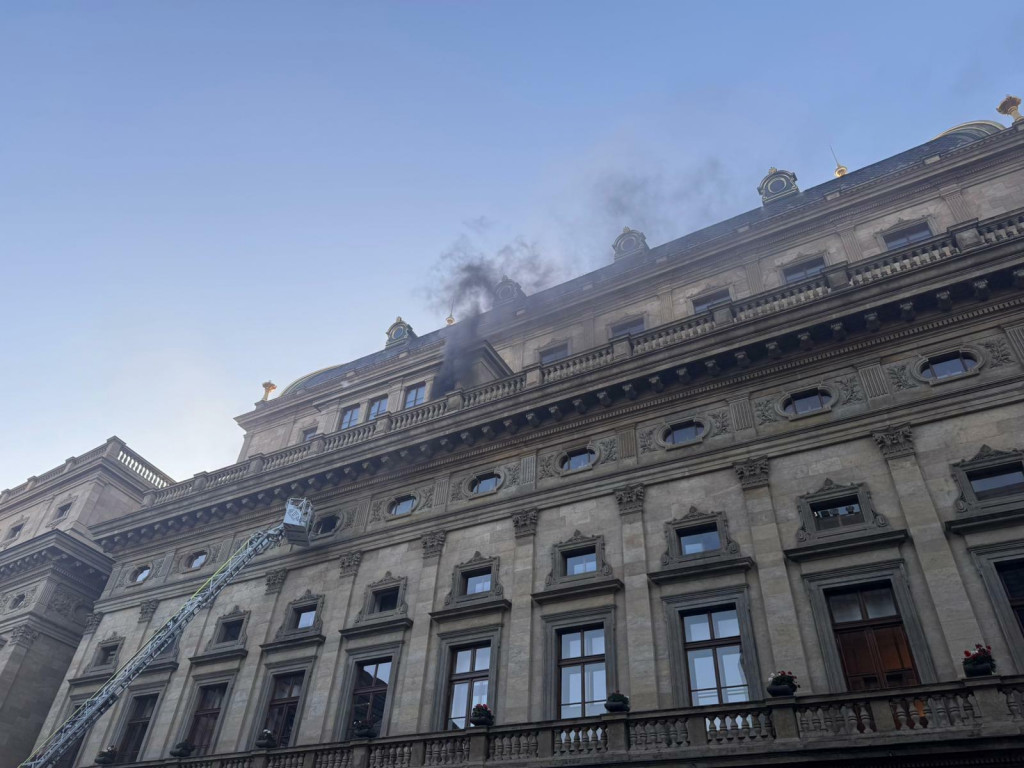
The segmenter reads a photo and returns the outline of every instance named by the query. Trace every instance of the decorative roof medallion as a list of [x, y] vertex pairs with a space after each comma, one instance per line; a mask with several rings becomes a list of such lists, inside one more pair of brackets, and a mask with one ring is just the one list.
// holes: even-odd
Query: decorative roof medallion
[[387, 335], [386, 348], [396, 344], [405, 343], [416, 337], [411, 325], [403, 321], [400, 315], [393, 324], [387, 330]]
[[799, 193], [796, 175], [790, 171], [780, 170], [772, 166], [757, 188], [764, 204]]
[[615, 260], [628, 256], [641, 255], [649, 251], [644, 233], [630, 228], [631, 227], [624, 227], [623, 232], [617, 237], [612, 246]]

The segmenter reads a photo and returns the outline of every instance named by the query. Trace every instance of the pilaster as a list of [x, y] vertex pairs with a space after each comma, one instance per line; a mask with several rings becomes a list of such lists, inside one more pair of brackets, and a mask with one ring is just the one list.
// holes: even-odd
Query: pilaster
[[513, 515], [513, 523], [515, 530], [515, 545], [511, 591], [511, 610], [507, 643], [508, 655], [504, 712], [498, 715], [502, 723], [530, 722], [536, 713], [531, 706], [531, 682], [534, 676], [530, 667], [533, 636], [533, 603], [532, 599], [535, 565], [535, 537], [538, 513], [537, 509], [527, 509]]

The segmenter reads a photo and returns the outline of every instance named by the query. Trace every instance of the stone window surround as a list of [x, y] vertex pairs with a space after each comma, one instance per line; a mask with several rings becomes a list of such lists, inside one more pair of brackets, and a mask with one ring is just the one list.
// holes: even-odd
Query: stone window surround
[[[781, 418], [790, 421], [795, 421], [822, 415], [831, 412], [837, 400], [834, 386], [827, 385], [823, 382], [799, 387], [789, 387], [781, 390], [781, 395], [774, 399], [774, 409]], [[822, 408], [802, 414], [790, 414], [784, 411], [785, 402], [795, 396], [812, 391], [813, 390], [826, 393], [830, 399]]]
[[[575, 476], [579, 474], [593, 469], [606, 461], [606, 454], [598, 440], [591, 440], [584, 444], [575, 443], [569, 447], [558, 451], [552, 460], [551, 469], [557, 477]], [[594, 455], [594, 459], [584, 467], [570, 470], [562, 467], [563, 461], [567, 459], [570, 452], [581, 451], [591, 451]]]
[[984, 444], [972, 458], [953, 463], [951, 467], [952, 474], [960, 492], [955, 505], [958, 515], [971, 515], [989, 512], [1005, 512], [1017, 510], [1024, 502], [1024, 493], [980, 500], [976, 496], [967, 474], [977, 470], [990, 469], [1005, 466], [1024, 464], [1024, 451], [1015, 449], [1005, 451], [991, 448]]
[[[666, 551], [661, 558], [661, 567], [666, 568], [695, 564], [712, 559], [730, 558], [739, 555], [739, 545], [729, 537], [728, 524], [725, 512], [719, 511], [700, 512], [695, 506], [691, 506], [687, 514], [682, 517], [665, 522], [663, 526], [666, 543]], [[710, 525], [715, 525], [720, 541], [720, 548], [688, 555], [682, 553], [679, 538], [681, 533]]]
[[[966, 379], [978, 375], [987, 362], [987, 357], [979, 347], [971, 344], [959, 344], [961, 345], [947, 346], [930, 350], [919, 355], [908, 367], [912, 377], [917, 381], [932, 387]], [[976, 365], [973, 369], [957, 374], [938, 379], [926, 377], [921, 372], [931, 358], [957, 352], [966, 353], [976, 361]]]
[[827, 250], [823, 250], [810, 254], [796, 254], [792, 260], [785, 262], [776, 265], [780, 281], [780, 287], [796, 284], [809, 278], [801, 278], [800, 280], [790, 282], [786, 280], [786, 271], [795, 268], [803, 269], [812, 263], [819, 260], [823, 263], [823, 271], [827, 269], [830, 265], [829, 257], [831, 253]]
[[[444, 600], [445, 608], [465, 606], [489, 602], [503, 597], [504, 590], [499, 578], [500, 570], [500, 560], [499, 556], [485, 557], [477, 550], [469, 561], [455, 565], [453, 569], [451, 588]], [[466, 594], [462, 592], [464, 578], [466, 574], [484, 570], [489, 570], [491, 577], [491, 588], [488, 592], [473, 594]]]
[[[406, 602], [407, 582], [407, 577], [394, 577], [388, 570], [383, 578], [366, 586], [364, 594], [363, 606], [355, 618], [355, 624], [364, 624], [388, 621], [397, 618], [405, 618], [408, 613], [408, 606]], [[374, 605], [377, 593], [398, 587], [398, 595], [396, 608], [390, 611], [378, 612], [374, 611]]]
[[[351, 429], [361, 424], [366, 413], [364, 402], [356, 402], [343, 406], [338, 409], [338, 413], [334, 431], [340, 431], [344, 429]], [[345, 412], [353, 408], [358, 409], [357, 419], [354, 423], [347, 427], [342, 426]]]
[[[189, 549], [179, 560], [179, 572], [186, 573], [193, 573], [201, 570], [211, 563], [212, 550], [210, 546], [202, 545], [193, 549]], [[189, 563], [192, 558], [200, 554], [206, 554], [206, 559], [199, 567], [189, 567]]]
[[[125, 568], [124, 585], [127, 588], [138, 587], [152, 579], [154, 575], [154, 564], [150, 561], [133, 564], [126, 569]], [[140, 581], [136, 581], [133, 577], [141, 568], [149, 568], [149, 573], [145, 578]]]
[[175, 743], [187, 740], [190, 732], [198, 703], [200, 688], [225, 683], [226, 687], [222, 707], [212, 734], [210, 755], [216, 753], [216, 746], [224, 722], [225, 716], [234, 686], [237, 670], [230, 670], [193, 675], [190, 681], [190, 688], [184, 709], [185, 717], [180, 725]]
[[977, 546], [968, 549], [991, 601], [996, 617], [1011, 655], [1018, 670], [1024, 669], [1024, 634], [1016, 617], [1013, 612], [1002, 580], [997, 570], [997, 566], [1003, 563], [1024, 561], [1024, 539]]
[[494, 624], [468, 629], [455, 630], [437, 633], [439, 646], [436, 666], [437, 674], [434, 689], [435, 714], [431, 726], [435, 731], [445, 731], [448, 715], [448, 698], [453, 652], [465, 646], [478, 645], [488, 642], [491, 650], [488, 678], [488, 698], [491, 709], [496, 711], [497, 677], [499, 665], [502, 624]]
[[[283, 623], [276, 633], [275, 641], [287, 640], [302, 637], [313, 636], [322, 634], [324, 594], [313, 594], [308, 588], [303, 595], [291, 601], [287, 606]], [[315, 609], [314, 623], [311, 627], [300, 628], [293, 626], [293, 619], [297, 618], [298, 614], [309, 609]]]
[[304, 439], [305, 432], [310, 429], [315, 429], [319, 431], [319, 420], [315, 415], [297, 420], [293, 429], [293, 435], [290, 443], [302, 443], [310, 441]]
[[672, 684], [673, 706], [678, 707], [691, 707], [688, 668], [685, 653], [685, 640], [682, 628], [682, 614], [720, 606], [732, 606], [736, 610], [740, 631], [741, 661], [746, 677], [751, 700], [756, 701], [764, 698], [757, 649], [751, 616], [747, 584], [687, 594], [663, 595], [661, 599], [665, 615], [669, 646], [669, 659]]
[[[78, 494], [74, 495], [59, 497], [55, 496], [52, 506], [52, 511], [49, 516], [50, 518], [46, 527], [53, 527], [68, 519], [78, 499]], [[69, 509], [62, 515], [58, 515], [59, 510], [65, 506]]]
[[812, 574], [804, 574], [803, 579], [808, 595], [823, 660], [830, 693], [847, 692], [847, 687], [825, 592], [835, 589], [846, 588], [878, 582], [888, 583], [892, 589], [921, 685], [938, 682], [926, 636], [915, 608], [914, 599], [910, 592], [904, 560], [885, 561]]
[[[463, 494], [468, 501], [485, 497], [496, 494], [504, 488], [507, 477], [503, 466], [497, 466], [495, 467], [489, 467], [473, 470], [465, 477], [459, 481]], [[488, 491], [476, 492], [472, 491], [472, 483], [482, 475], [494, 474], [498, 476], [498, 481], [494, 489]]]
[[[543, 365], [552, 365], [565, 359], [572, 356], [572, 346], [570, 337], [553, 339], [535, 351], [537, 363]], [[554, 362], [545, 364], [541, 362], [543, 355], [548, 352], [552, 351], [563, 346], [566, 348], [566, 355]]]
[[123, 704], [117, 716], [118, 725], [113, 732], [114, 736], [109, 742], [120, 750], [128, 724], [128, 718], [135, 699], [142, 696], [157, 694], [157, 698], [149, 724], [139, 749], [138, 760], [144, 760], [146, 751], [153, 734], [154, 727], [157, 722], [167, 683], [163, 681], [152, 681], [133, 685], [118, 697]]
[[[798, 547], [844, 537], [849, 534], [861, 533], [876, 528], [888, 528], [888, 520], [875, 510], [869, 490], [865, 483], [838, 484], [827, 477], [821, 487], [816, 491], [802, 495], [797, 498], [797, 504], [801, 525], [796, 534]], [[833, 529], [819, 530], [816, 524], [817, 520], [812, 509], [813, 504], [856, 496], [865, 522], [851, 525], [842, 525]]]
[[[316, 516], [310, 528], [310, 539], [324, 539], [333, 537], [343, 528], [343, 519], [341, 515], [336, 512], [327, 512]], [[333, 517], [337, 521], [333, 529], [327, 532], [316, 533], [315, 530], [317, 525], [322, 521]]]
[[[712, 311], [717, 307], [727, 304], [733, 300], [732, 293], [730, 285], [716, 287], [710, 287], [703, 291], [693, 296], [689, 297], [692, 315], [704, 314]], [[715, 294], [723, 292], [726, 294], [726, 298], [714, 301], [714, 306], [708, 307], [701, 311], [696, 310], [697, 305]]]
[[[876, 230], [872, 233], [881, 254], [890, 250], [884, 238], [899, 231], [911, 228], [923, 223], [927, 224], [932, 234], [931, 237], [935, 237], [937, 232], [941, 231], [937, 226], [934, 216], [930, 214], [925, 214], [909, 219], [900, 218], [893, 224], [883, 229]], [[909, 246], [901, 246], [893, 250], [899, 250], [904, 247]]]
[[[699, 445], [707, 438], [713, 434], [713, 421], [705, 415], [692, 413], [677, 417], [670, 417], [655, 427], [654, 438], [655, 443], [662, 449], [668, 451], [683, 449]], [[671, 431], [674, 426], [683, 424], [687, 422], [693, 422], [701, 425], [703, 432], [693, 440], [683, 443], [671, 443], [666, 440], [667, 433]]]
[[[385, 414], [390, 412], [390, 400], [389, 393], [385, 393], [369, 398], [366, 402], [365, 416], [360, 423], [367, 423], [381, 419]], [[380, 411], [377, 416], [371, 418], [371, 410], [374, 404], [382, 400], [386, 403], [384, 410]]]
[[[114, 670], [117, 668], [120, 652], [124, 644], [125, 638], [117, 633], [113, 633], [106, 638], [98, 642], [92, 656], [92, 659], [87, 668], [86, 673], [91, 673], [104, 670]], [[103, 651], [112, 646], [116, 647], [111, 662], [104, 664], [99, 663]]]
[[273, 684], [275, 677], [301, 671], [304, 673], [302, 690], [296, 710], [292, 734], [298, 734], [312, 678], [312, 669], [317, 657], [313, 655], [295, 659], [272, 662], [264, 662], [258, 705], [254, 711], [255, 717], [250, 729], [248, 744], [253, 745], [263, 729], [267, 716]]
[[[236, 605], [231, 611], [218, 617], [211, 638], [205, 648], [206, 652], [245, 646], [247, 641], [246, 633], [251, 612], [242, 610]], [[225, 623], [239, 619], [243, 622], [238, 639], [229, 641], [218, 641], [222, 628]]]
[[346, 648], [343, 682], [340, 691], [340, 697], [336, 707], [337, 717], [334, 727], [335, 731], [334, 741], [346, 741], [348, 728], [351, 722], [352, 698], [355, 682], [356, 667], [358, 663], [387, 657], [391, 659], [391, 674], [388, 686], [388, 694], [380, 727], [379, 738], [388, 735], [390, 720], [397, 684], [403, 641], [356, 648]]
[[560, 613], [541, 616], [544, 633], [544, 669], [547, 681], [543, 695], [543, 707], [541, 719], [550, 720], [559, 720], [557, 699], [559, 675], [560, 633], [571, 628], [601, 624], [604, 629], [606, 681], [606, 689], [610, 692], [618, 690], [616, 654], [615, 611], [614, 604], [602, 607], [587, 609], [578, 609]]
[[[391, 520], [402, 519], [415, 513], [420, 506], [422, 501], [422, 495], [419, 490], [411, 489], [397, 494], [389, 498], [384, 505], [384, 510], [383, 520]], [[393, 514], [391, 510], [397, 501], [402, 498], [412, 496], [414, 500], [412, 508], [408, 512], [397, 515]]]
[[[613, 574], [613, 570], [606, 560], [605, 555], [605, 544], [603, 535], [585, 536], [577, 529], [570, 538], [565, 541], [554, 544], [551, 548], [551, 556], [552, 568], [545, 581], [545, 589], [569, 586], [574, 584], [610, 578]], [[566, 575], [565, 570], [565, 555], [574, 551], [593, 547], [596, 557], [597, 567], [594, 572], [575, 575]]]
[[627, 334], [613, 335], [613, 328], [633, 323], [637, 321], [642, 321], [645, 332], [650, 326], [648, 319], [648, 313], [645, 311], [629, 314], [619, 319], [605, 323], [605, 330], [607, 343], [626, 338], [632, 334]]

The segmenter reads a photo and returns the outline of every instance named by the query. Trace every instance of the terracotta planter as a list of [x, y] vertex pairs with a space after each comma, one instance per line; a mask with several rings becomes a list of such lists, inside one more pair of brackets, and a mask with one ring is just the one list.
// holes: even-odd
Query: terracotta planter
[[767, 686], [767, 692], [774, 697], [791, 696], [795, 695], [796, 689], [796, 685], [791, 683], [772, 683]]
[[630, 710], [630, 706], [628, 702], [621, 700], [617, 700], [607, 699], [604, 705], [607, 712], [627, 712]]
[[995, 664], [991, 661], [964, 661], [963, 666], [966, 677], [974, 677], [987, 676], [993, 674]]

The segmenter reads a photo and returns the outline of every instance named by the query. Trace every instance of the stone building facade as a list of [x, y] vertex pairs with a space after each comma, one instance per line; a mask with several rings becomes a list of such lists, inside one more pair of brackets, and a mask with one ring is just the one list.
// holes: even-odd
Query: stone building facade
[[138, 510], [145, 492], [166, 486], [173, 480], [149, 464], [116, 437], [95, 448], [17, 486], [0, 492], [0, 766], [16, 766], [31, 750], [81, 640], [96, 628], [101, 616], [94, 611], [94, 603], [102, 593], [113, 562], [92, 540], [88, 527]]
[[[183, 741], [195, 748], [180, 764], [205, 768], [400, 768], [424, 765], [759, 764], [1004, 765], [1019, 760], [1024, 724], [1024, 404], [1024, 124], [968, 123], [914, 149], [802, 192], [793, 173], [772, 169], [760, 185], [762, 207], [655, 248], [628, 228], [616, 241], [611, 265], [529, 297], [505, 278], [488, 313], [422, 336], [398, 319], [379, 353], [304, 377], [237, 420], [247, 433], [238, 463], [146, 494], [138, 512], [94, 526], [93, 533], [116, 564], [96, 608], [103, 618], [80, 645], [48, 719], [51, 727], [94, 691], [254, 531], [278, 522], [286, 497], [308, 496], [318, 513], [311, 547], [282, 546], [261, 555], [96, 724], [69, 765], [89, 766], [100, 749], [114, 745], [121, 763], [177, 764], [168, 753]], [[997, 674], [971, 677], [961, 660], [978, 643], [991, 646]], [[796, 696], [769, 696], [766, 677], [779, 669], [798, 677]], [[494, 725], [466, 728], [474, 702], [489, 705]], [[606, 697], [615, 690], [629, 695], [630, 712], [606, 712]]]

